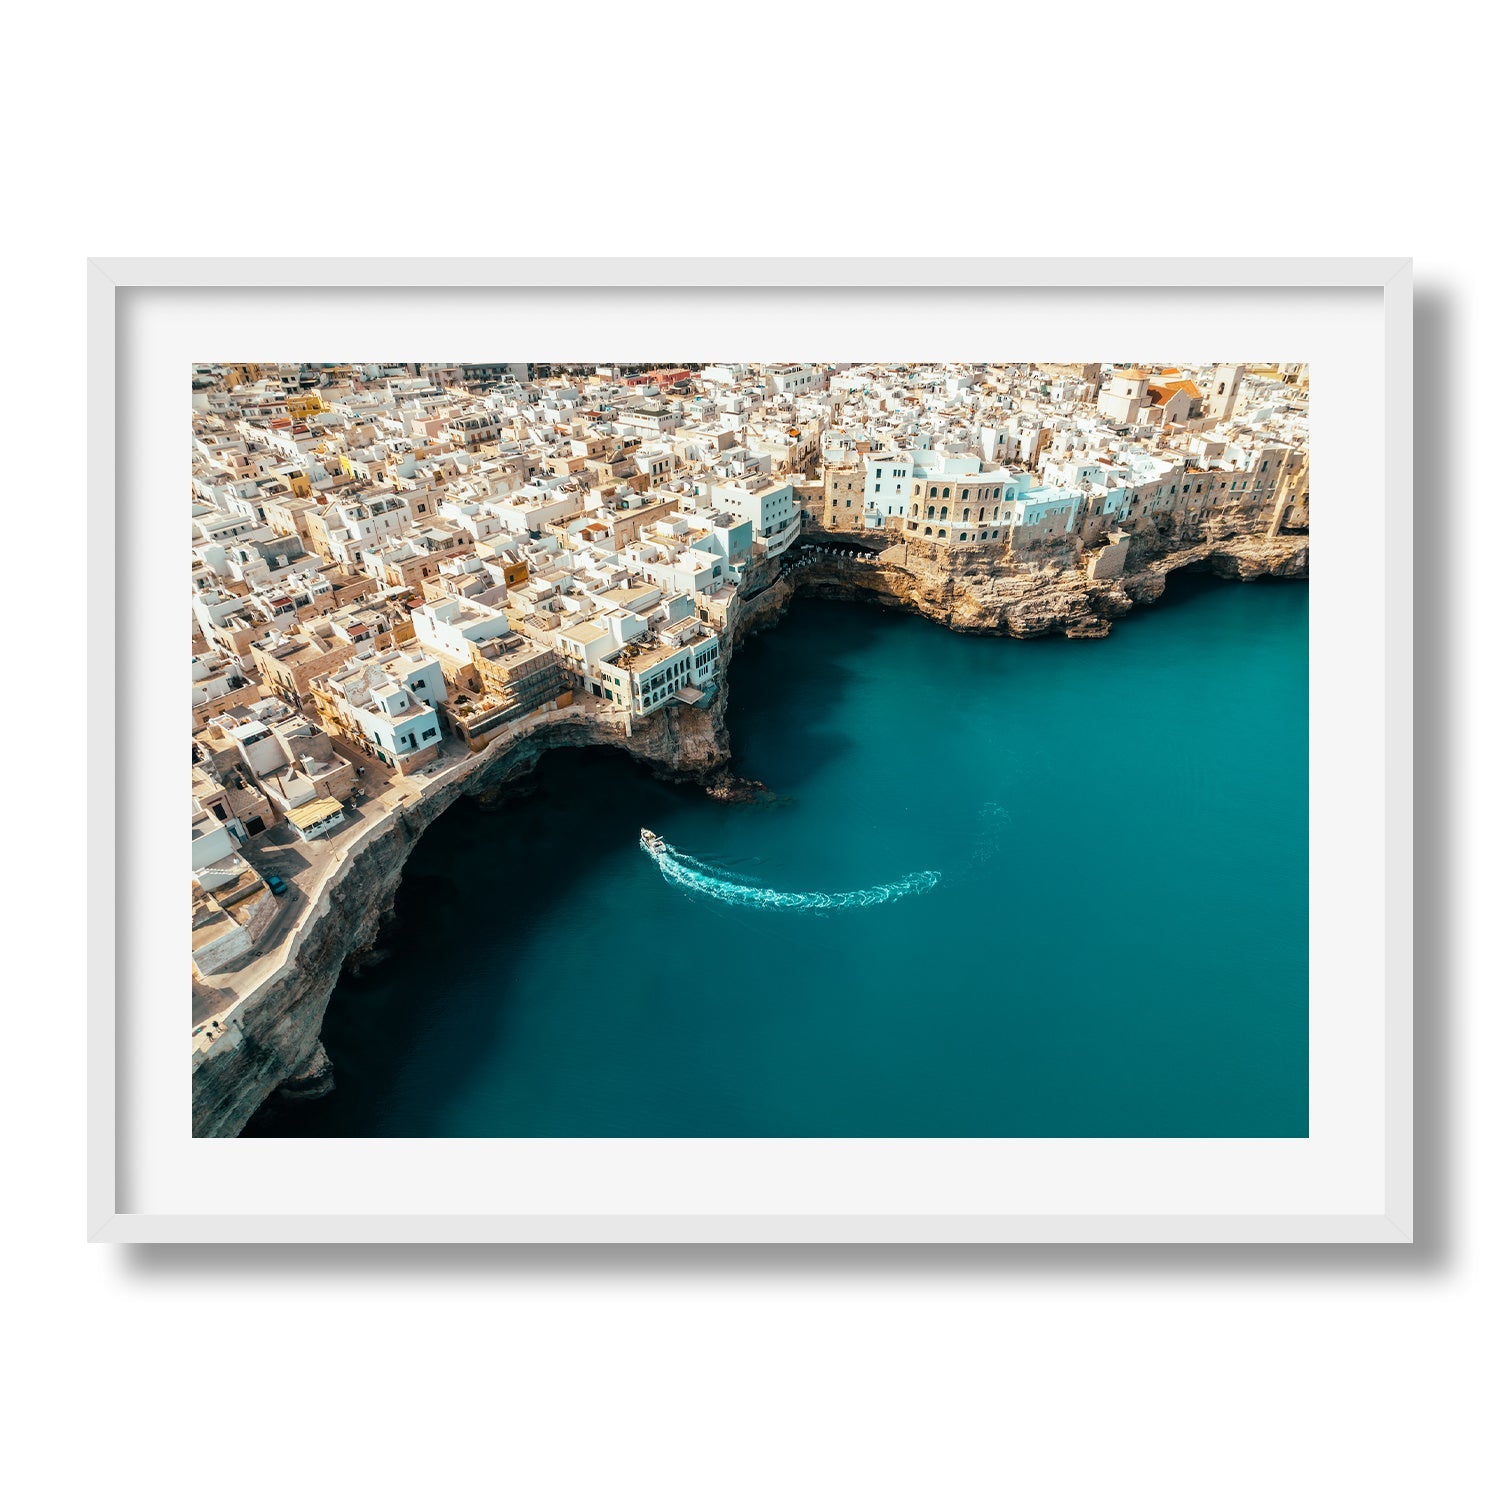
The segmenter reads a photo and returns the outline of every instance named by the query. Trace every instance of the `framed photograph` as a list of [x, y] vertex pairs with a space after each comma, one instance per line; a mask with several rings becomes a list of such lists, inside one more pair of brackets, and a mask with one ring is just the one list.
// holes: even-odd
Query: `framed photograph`
[[[108, 260], [89, 263], [89, 590], [115, 660], [89, 669], [90, 740], [88, 1232], [95, 1240], [654, 1242], [1412, 1241], [1412, 286], [1409, 260], [784, 260]], [[172, 830], [190, 799], [193, 844], [189, 919]]]

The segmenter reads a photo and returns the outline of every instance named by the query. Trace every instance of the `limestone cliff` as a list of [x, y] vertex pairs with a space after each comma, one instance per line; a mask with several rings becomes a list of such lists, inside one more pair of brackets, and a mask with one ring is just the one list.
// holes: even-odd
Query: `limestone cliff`
[[913, 610], [952, 629], [1025, 638], [1057, 633], [1083, 637], [1107, 635], [1114, 621], [1138, 606], [1160, 599], [1171, 571], [1196, 568], [1243, 581], [1262, 576], [1305, 578], [1308, 572], [1308, 543], [1305, 537], [1238, 534], [1174, 546], [1150, 532], [1132, 542], [1129, 568], [1120, 578], [1095, 580], [1076, 569], [1029, 572], [998, 570], [984, 548], [953, 548], [916, 539], [894, 545], [874, 561], [836, 555], [818, 555], [802, 568], [798, 586], [825, 597], [867, 596], [875, 601]]

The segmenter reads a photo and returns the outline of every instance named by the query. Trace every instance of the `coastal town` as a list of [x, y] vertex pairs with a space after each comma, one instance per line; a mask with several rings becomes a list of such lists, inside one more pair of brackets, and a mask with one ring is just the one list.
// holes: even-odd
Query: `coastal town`
[[[738, 637], [773, 617], [798, 586], [909, 605], [955, 628], [1013, 634], [1105, 635], [1114, 619], [1158, 596], [1174, 566], [1305, 573], [1310, 506], [1308, 368], [1297, 364], [813, 364], [555, 365], [520, 363], [294, 364], [200, 364], [192, 369], [192, 912], [195, 1133], [233, 1134], [270, 1091], [329, 1086], [317, 1028], [340, 963], [372, 934], [410, 841], [458, 796], [490, 790], [553, 745], [614, 744], [668, 770], [713, 769], [724, 787], [726, 670]], [[360, 903], [338, 887], [357, 865], [379, 897]]]

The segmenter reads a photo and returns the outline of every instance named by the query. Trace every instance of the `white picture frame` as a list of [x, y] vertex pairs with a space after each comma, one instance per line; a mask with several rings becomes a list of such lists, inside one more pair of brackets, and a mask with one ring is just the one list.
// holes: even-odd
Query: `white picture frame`
[[[544, 1143], [524, 1171], [497, 1142], [343, 1142], [321, 1162], [304, 1198], [277, 1203], [271, 1187], [235, 1196], [231, 1181], [257, 1154], [286, 1170], [260, 1148], [309, 1142], [186, 1141], [171, 1148], [174, 1187], [151, 1185], [175, 1118], [187, 1137], [186, 1054], [176, 1058], [184, 1097], [129, 1102], [161, 1117], [160, 1132], [128, 1124], [122, 1090], [146, 1064], [132, 1009], [146, 989], [145, 923], [117, 921], [117, 905], [146, 881], [144, 840], [118, 836], [132, 799], [119, 781], [157, 731], [89, 737], [87, 1234], [96, 1241], [809, 1242], [1409, 1242], [1413, 1241], [1412, 610], [1410, 539], [1413, 522], [1412, 264], [1408, 259], [765, 260], [98, 260], [88, 262], [88, 577], [97, 630], [115, 621], [118, 642], [135, 638], [120, 624], [148, 603], [117, 588], [121, 545], [140, 517], [122, 526], [116, 503], [141, 492], [136, 462], [146, 423], [116, 420], [123, 401], [138, 399], [131, 362], [163, 302], [134, 294], [188, 293], [284, 309], [260, 323], [273, 341], [302, 308], [356, 289], [366, 309], [382, 299], [498, 295], [520, 327], [525, 303], [588, 294], [593, 310], [644, 297], [657, 312], [689, 293], [726, 306], [753, 293], [807, 309], [856, 291], [865, 310], [887, 299], [950, 319], [957, 292], [1004, 303], [1019, 322], [1028, 301], [1085, 296], [1098, 308], [1144, 299], [1160, 318], [1176, 299], [1264, 306], [1289, 328], [1326, 293], [1379, 354], [1367, 401], [1374, 438], [1345, 454], [1318, 437], [1321, 549], [1364, 555], [1363, 633], [1340, 648], [1366, 671], [1367, 690], [1312, 757], [1359, 754], [1371, 851], [1357, 873], [1370, 897], [1356, 914], [1314, 897], [1314, 918], [1364, 932], [1369, 952], [1346, 946], [1349, 978], [1314, 1000], [1356, 1007], [1373, 1028], [1350, 1059], [1315, 1048], [1314, 1097], [1322, 1109], [1332, 1097], [1318, 1071], [1344, 1069], [1362, 1104], [1314, 1123], [1303, 1159], [1291, 1152], [1256, 1166], [1250, 1142], [1201, 1143], [1021, 1142], [1033, 1165], [1000, 1164], [993, 1142], [854, 1142], [840, 1155], [823, 1142], [792, 1143], [810, 1170], [849, 1183], [846, 1203], [755, 1190], [768, 1142]], [[153, 668], [124, 647], [89, 654], [88, 702], [95, 725], [117, 725]], [[653, 1194], [630, 1174], [650, 1155], [661, 1155], [665, 1177], [710, 1174], [725, 1190], [693, 1203]], [[526, 1183], [588, 1166], [573, 1148], [590, 1145], [619, 1190], [531, 1191]], [[463, 1212], [456, 1198], [418, 1191], [434, 1167], [489, 1194], [500, 1170], [506, 1195]], [[932, 1176], [922, 1145], [935, 1145], [952, 1177], [945, 1196], [901, 1187]], [[1361, 512], [1323, 503], [1333, 459], [1363, 464], [1360, 474], [1332, 476], [1327, 491], [1363, 495]], [[1160, 1154], [1162, 1191], [1130, 1186], [1133, 1164]], [[1070, 1180], [1090, 1160], [1123, 1187], [1112, 1195]], [[1351, 586], [1319, 553], [1318, 595]], [[389, 1203], [357, 1198], [358, 1182], [389, 1177]], [[347, 358], [343, 350], [277, 348], [271, 358]], [[994, 1194], [995, 1172], [1014, 1186], [1015, 1212]], [[175, 754], [170, 718], [160, 727], [162, 754]], [[353, 1205], [331, 1202], [344, 1181], [355, 1182]], [[1292, 1193], [1299, 1159], [1319, 1161]], [[1314, 421], [1325, 367], [1314, 358]], [[199, 346], [192, 358], [228, 357], [221, 348]], [[448, 357], [436, 343], [405, 357]], [[317, 1205], [319, 1176], [331, 1195], [327, 1212]]]

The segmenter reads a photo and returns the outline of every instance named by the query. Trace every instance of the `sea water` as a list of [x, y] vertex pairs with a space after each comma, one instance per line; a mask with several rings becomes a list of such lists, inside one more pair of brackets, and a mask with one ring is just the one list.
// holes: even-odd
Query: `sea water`
[[[929, 621], [871, 606], [797, 599], [780, 624], [744, 643], [733, 658], [730, 727], [736, 770], [768, 785], [769, 801], [728, 805], [658, 781], [618, 751], [553, 752], [523, 794], [491, 811], [463, 801], [434, 824], [409, 860], [378, 965], [339, 980], [323, 1031], [338, 1087], [321, 1102], [268, 1106], [247, 1134], [422, 1136], [1303, 1136], [1308, 1125], [1307, 585], [1298, 583], [1226, 584], [1178, 575], [1161, 605], [1123, 620], [1104, 641], [1014, 640], [956, 635]], [[642, 847], [643, 825], [665, 840], [660, 854]]]

